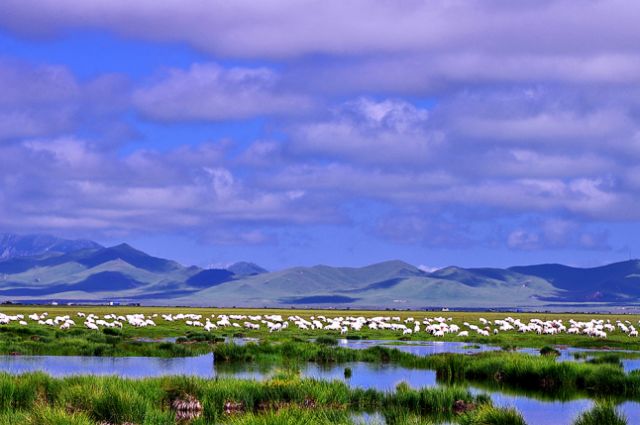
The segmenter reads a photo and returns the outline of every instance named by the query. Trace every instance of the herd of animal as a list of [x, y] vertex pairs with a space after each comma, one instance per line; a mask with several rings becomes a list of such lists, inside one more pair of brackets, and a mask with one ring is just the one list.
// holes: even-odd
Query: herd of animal
[[200, 328], [209, 331], [228, 327], [252, 330], [266, 329], [270, 332], [278, 332], [290, 327], [302, 330], [320, 330], [338, 332], [343, 335], [353, 331], [370, 330], [387, 330], [409, 335], [423, 332], [436, 337], [443, 337], [447, 334], [465, 337], [475, 334], [485, 336], [496, 335], [502, 332], [534, 333], [548, 335], [565, 334], [582, 335], [597, 338], [606, 338], [610, 334], [617, 332], [625, 334], [630, 337], [638, 337], [638, 331], [630, 320], [595, 319], [578, 321], [570, 319], [566, 322], [560, 319], [548, 320], [532, 318], [525, 323], [518, 318], [508, 317], [496, 320], [490, 320], [480, 317], [477, 323], [464, 322], [459, 325], [454, 323], [452, 318], [439, 317], [425, 318], [421, 320], [410, 317], [403, 319], [398, 316], [381, 316], [367, 317], [361, 316], [329, 317], [319, 315], [306, 318], [296, 315], [285, 317], [275, 314], [252, 315], [234, 314], [205, 315], [190, 313], [166, 314], [155, 314], [146, 315], [142, 313], [120, 315], [113, 313], [100, 316], [92, 313], [77, 312], [73, 317], [69, 315], [55, 316], [45, 312], [26, 315], [22, 314], [8, 315], [0, 312], [0, 325], [17, 324], [23, 326], [31, 326], [35, 325], [55, 327], [64, 330], [82, 324], [86, 329], [96, 330], [115, 327], [122, 328], [126, 325], [134, 327], [150, 327], [163, 322], [182, 323], [186, 326]]

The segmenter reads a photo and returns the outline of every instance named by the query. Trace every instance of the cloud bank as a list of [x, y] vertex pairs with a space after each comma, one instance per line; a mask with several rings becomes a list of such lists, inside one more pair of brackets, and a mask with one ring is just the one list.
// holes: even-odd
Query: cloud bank
[[[276, 240], [277, 229], [329, 225], [354, 227], [389, 243], [429, 247], [500, 246], [515, 250], [568, 249], [611, 250], [606, 224], [632, 223], [640, 219], [640, 61], [640, 6], [628, 1], [591, 1], [555, 0], [510, 2], [416, 1], [234, 1], [145, 1], [5, 0], [0, 7], [0, 28], [12, 37], [44, 43], [87, 28], [131, 40], [188, 46], [208, 58], [186, 65], [168, 64], [137, 81], [125, 73], [81, 81], [68, 64], [22, 62], [9, 56], [0, 61], [0, 227], [123, 234], [139, 232], [194, 232], [222, 244], [269, 244]], [[262, 119], [261, 135], [246, 142], [229, 137], [196, 137], [162, 146], [151, 138], [141, 146], [146, 125], [186, 128], [192, 124], [247, 123]], [[354, 202], [366, 210], [353, 213]]]

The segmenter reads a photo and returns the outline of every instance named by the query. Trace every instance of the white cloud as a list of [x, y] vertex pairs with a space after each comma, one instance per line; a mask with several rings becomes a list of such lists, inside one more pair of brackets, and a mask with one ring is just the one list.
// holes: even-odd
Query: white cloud
[[265, 115], [291, 114], [296, 115], [310, 108], [311, 104], [310, 100], [300, 95], [289, 93], [283, 88], [278, 86], [278, 76], [272, 71], [266, 68], [232, 68], [226, 69], [216, 64], [194, 64], [188, 70], [172, 69], [156, 81], [145, 87], [138, 89], [133, 95], [134, 103], [145, 116], [154, 119], [168, 121], [195, 120], [223, 120], [248, 118]]
[[432, 273], [442, 268], [440, 267], [438, 267], [423, 265], [422, 264], [417, 266], [418, 269], [427, 273]]
[[298, 125], [292, 129], [291, 142], [287, 147], [289, 152], [298, 155], [319, 155], [347, 159], [352, 162], [375, 163], [425, 163], [433, 157], [433, 153], [443, 144], [444, 138], [441, 132], [429, 128], [429, 114], [427, 110], [418, 108], [406, 101], [389, 99], [381, 101], [375, 101], [364, 97], [353, 101], [347, 102], [337, 108], [329, 119], [320, 121], [313, 121]]

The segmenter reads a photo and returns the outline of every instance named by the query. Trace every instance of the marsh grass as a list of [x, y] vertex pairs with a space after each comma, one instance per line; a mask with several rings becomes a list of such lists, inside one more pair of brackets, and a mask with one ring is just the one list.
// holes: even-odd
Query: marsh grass
[[481, 405], [487, 402], [487, 398], [475, 397], [467, 390], [459, 387], [412, 389], [402, 384], [394, 393], [350, 388], [342, 382], [305, 379], [285, 371], [266, 382], [231, 379], [210, 380], [186, 377], [171, 377], [131, 380], [114, 377], [76, 376], [59, 379], [40, 373], [20, 375], [0, 374], [0, 392], [2, 399], [0, 418], [10, 415], [25, 417], [24, 423], [48, 424], [79, 423], [111, 423], [162, 424], [175, 422], [174, 401], [181, 399], [195, 399], [201, 403], [201, 409], [193, 423], [223, 423], [237, 415], [261, 415], [265, 413], [276, 415], [274, 420], [280, 420], [280, 410], [293, 409], [291, 415], [299, 414], [295, 409], [319, 411], [318, 415], [329, 414], [325, 411], [352, 411], [373, 410], [385, 412], [405, 411], [417, 416], [452, 417], [456, 412], [456, 403]]
[[574, 425], [627, 425], [627, 420], [623, 415], [617, 411], [616, 407], [610, 402], [599, 402], [592, 409], [583, 413], [574, 421]]
[[620, 355], [611, 353], [605, 355], [595, 356], [586, 360], [587, 363], [594, 364], [608, 364], [613, 365], [619, 367], [623, 366]]
[[445, 355], [433, 359], [434, 362], [440, 362], [440, 365], [434, 365], [436, 371], [443, 369], [447, 370], [450, 364], [455, 364], [463, 378], [472, 381], [492, 381], [505, 386], [531, 391], [542, 391], [552, 394], [572, 392], [579, 392], [593, 396], [613, 396], [629, 398], [638, 398], [640, 394], [640, 374], [626, 374], [620, 367], [606, 363], [597, 364], [566, 362], [557, 362], [552, 358], [511, 353], [489, 354], [483, 353], [476, 356], [461, 357], [457, 355]]
[[436, 370], [437, 379], [442, 383], [461, 383], [466, 380], [480, 382], [493, 382], [503, 386], [529, 391], [537, 391], [555, 395], [576, 392], [594, 396], [614, 396], [626, 398], [640, 398], [640, 374], [634, 373], [626, 374], [618, 365], [613, 363], [613, 357], [599, 356], [602, 360], [594, 363], [556, 362], [554, 356], [539, 356], [501, 351], [479, 353], [474, 355], [454, 354], [441, 354], [429, 356], [416, 356], [393, 348], [378, 346], [357, 350], [300, 342], [289, 341], [278, 344], [265, 343], [237, 346], [225, 344], [212, 347], [217, 362], [250, 362], [269, 361], [278, 364], [299, 365], [308, 362], [324, 364], [354, 362], [383, 363], [392, 363], [409, 368]]
[[245, 415], [238, 415], [232, 417], [226, 422], [231, 425], [290, 425], [294, 424], [341, 425], [353, 425], [356, 423], [348, 412], [337, 410], [307, 410], [296, 408], [289, 408], [276, 411], [270, 411], [265, 413], [259, 414], [250, 413]]
[[206, 333], [204, 337], [198, 335], [188, 340], [188, 345], [159, 342], [142, 342], [133, 340], [125, 333], [117, 329], [106, 328], [99, 332], [77, 328], [66, 332], [55, 329], [36, 327], [27, 327], [5, 326], [0, 328], [0, 353], [18, 355], [51, 355], [108, 356], [112, 357], [131, 356], [176, 357], [192, 356], [210, 352], [210, 345], [221, 339]]
[[547, 346], [545, 346], [540, 349], [540, 355], [547, 356], [557, 357], [561, 355], [560, 351], [553, 347]]
[[[523, 417], [518, 411], [512, 408], [498, 408], [491, 405], [483, 405], [477, 409], [462, 416], [459, 421], [460, 425], [527, 425]], [[603, 425], [604, 423], [599, 424]]]
[[325, 345], [334, 346], [338, 345], [338, 341], [337, 338], [330, 336], [320, 336], [314, 340], [316, 343]]
[[349, 379], [351, 378], [353, 373], [351, 367], [345, 367], [343, 373], [343, 375], [345, 379]]

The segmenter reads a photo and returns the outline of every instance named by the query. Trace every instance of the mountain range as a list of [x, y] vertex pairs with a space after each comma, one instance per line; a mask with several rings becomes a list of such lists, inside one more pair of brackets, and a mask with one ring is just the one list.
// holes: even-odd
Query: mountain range
[[427, 273], [412, 265], [398, 260], [388, 261], [357, 268], [320, 265], [311, 267], [297, 267], [270, 272], [253, 263], [241, 262], [225, 268], [204, 269], [194, 266], [184, 266], [174, 261], [151, 256], [126, 244], [108, 247], [87, 240], [66, 240], [44, 235], [26, 235], [0, 234], [0, 302], [115, 302], [161, 305], [285, 307], [394, 308], [526, 308], [531, 309], [554, 308], [578, 309], [617, 306], [634, 307], [640, 302], [640, 261], [632, 260], [591, 268], [579, 268], [556, 264], [548, 264], [503, 268], [464, 268], [452, 266]]

